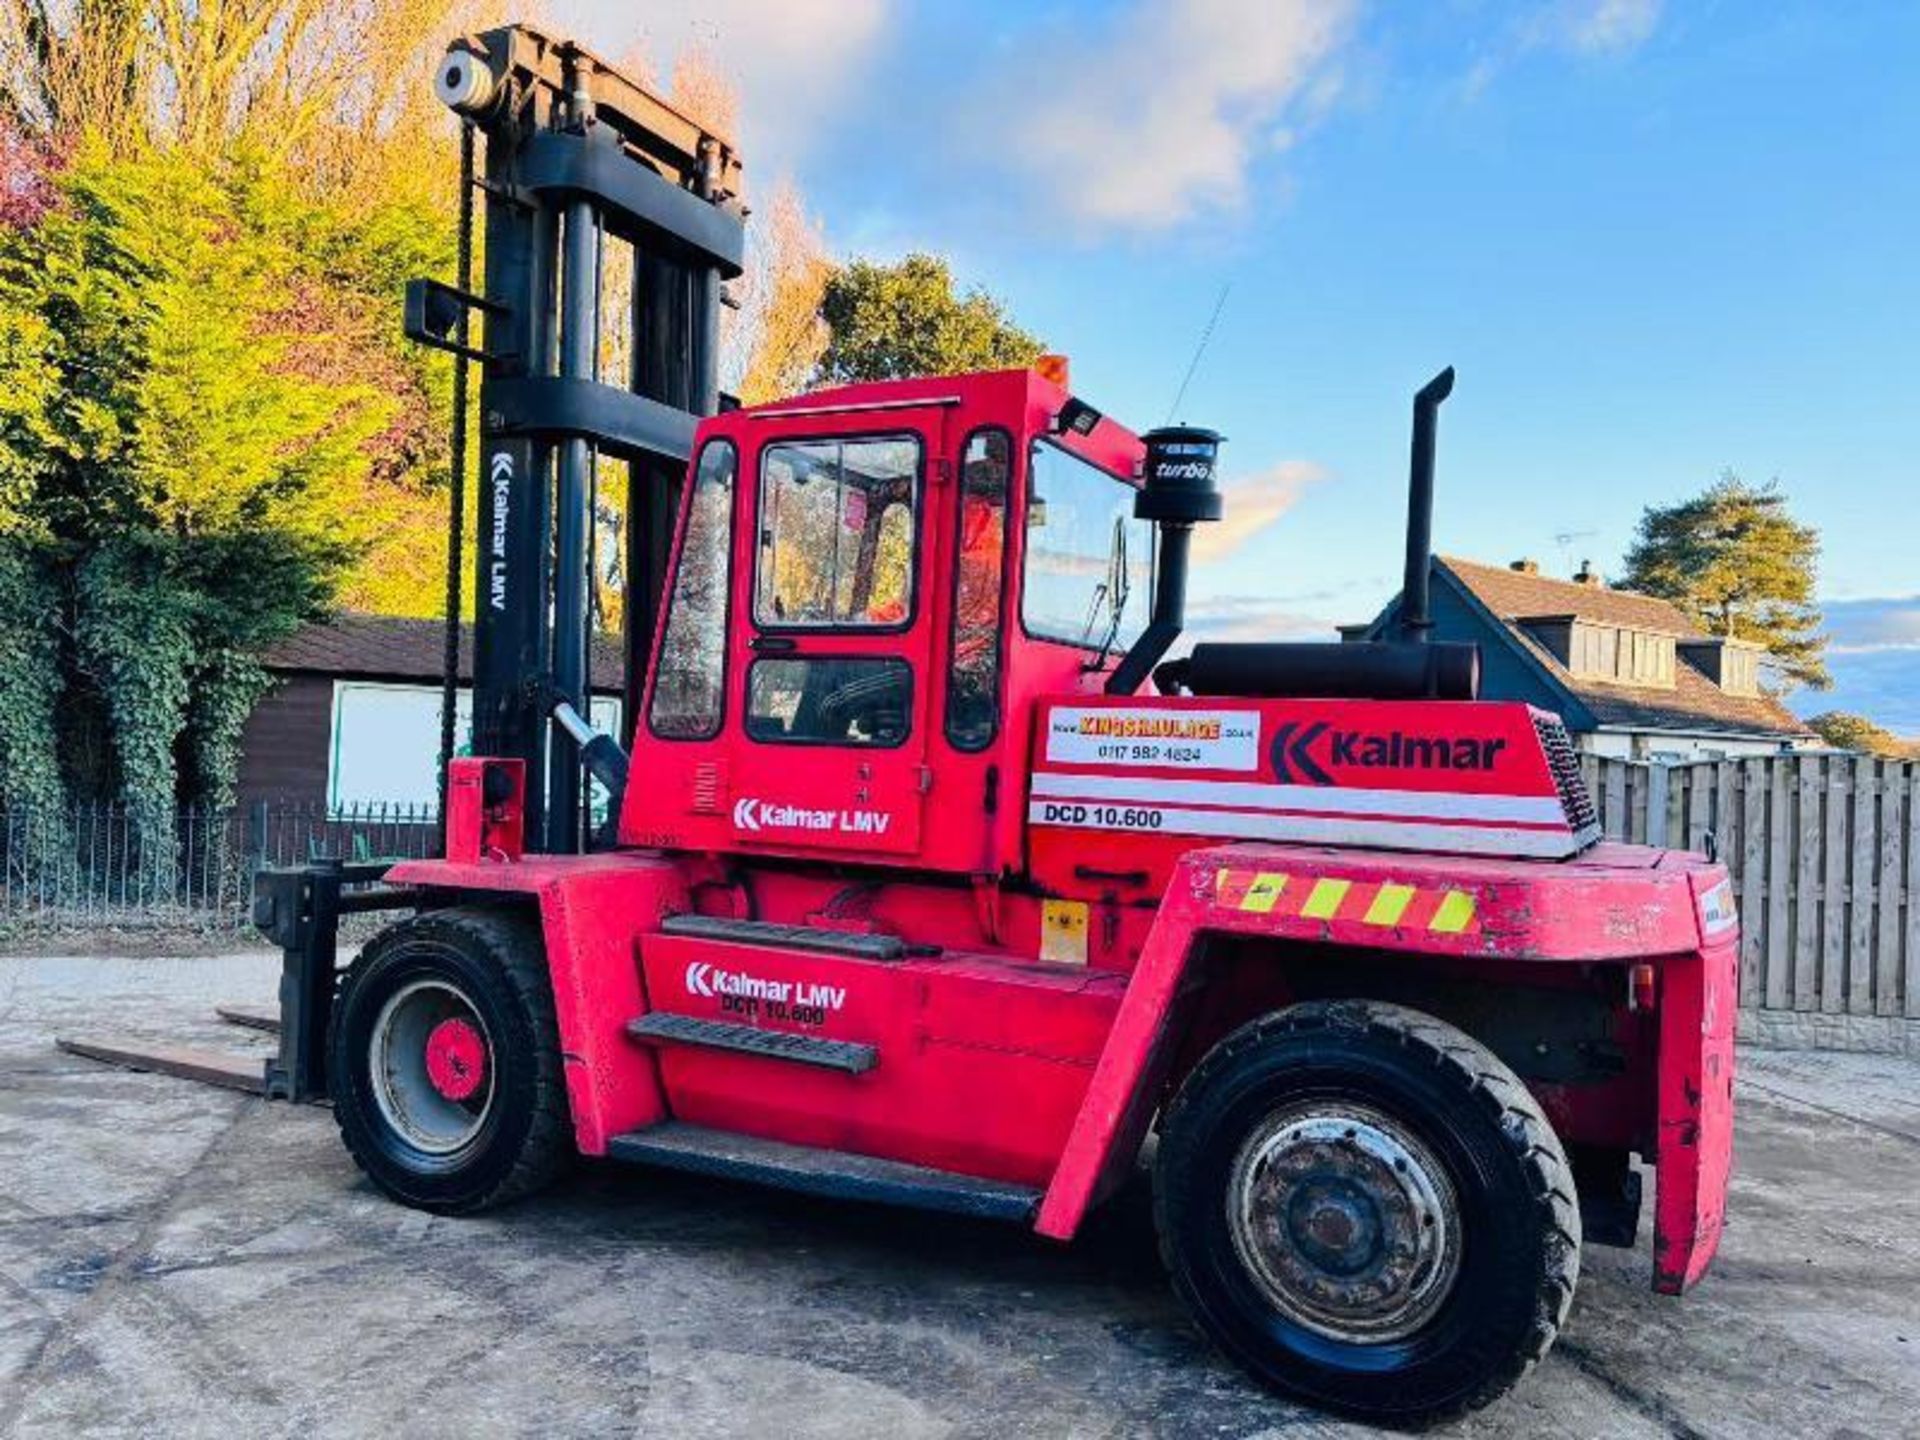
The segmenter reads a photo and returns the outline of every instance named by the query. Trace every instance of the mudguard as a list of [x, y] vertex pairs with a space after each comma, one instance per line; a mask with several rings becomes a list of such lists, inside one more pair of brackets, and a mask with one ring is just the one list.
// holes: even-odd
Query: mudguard
[[1239, 845], [1193, 851], [1177, 866], [1036, 1219], [1039, 1234], [1071, 1239], [1088, 1209], [1123, 1179], [1154, 1116], [1180, 1031], [1179, 1000], [1189, 967], [1208, 935], [1251, 935], [1415, 953], [1543, 963], [1646, 962], [1655, 964], [1660, 1005], [1656, 1129], [1655, 1289], [1675, 1294], [1699, 1280], [1717, 1247], [1730, 1168], [1734, 991], [1738, 931], [1724, 869], [1691, 855], [1607, 844], [1559, 864], [1280, 846]]
[[684, 877], [677, 866], [655, 855], [536, 856], [514, 861], [406, 861], [394, 867], [386, 877], [393, 883], [421, 887], [449, 897], [448, 904], [470, 895], [523, 895], [536, 903], [543, 931], [577, 1147], [584, 1155], [604, 1155], [609, 1137], [664, 1120], [666, 1109], [653, 1053], [626, 1040], [625, 1025], [648, 1009], [636, 949], [639, 935], [657, 929], [663, 915], [689, 909]]

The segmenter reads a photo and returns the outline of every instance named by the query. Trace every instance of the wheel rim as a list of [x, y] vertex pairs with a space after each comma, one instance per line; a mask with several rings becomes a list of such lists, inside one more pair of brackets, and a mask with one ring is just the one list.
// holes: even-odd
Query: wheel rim
[[491, 1042], [477, 1008], [458, 987], [441, 980], [419, 980], [406, 985], [384, 1003], [371, 1029], [368, 1046], [368, 1065], [375, 1102], [386, 1123], [412, 1147], [432, 1155], [448, 1155], [471, 1143], [484, 1127], [491, 1110], [495, 1086]]
[[1271, 1115], [1250, 1135], [1236, 1156], [1227, 1192], [1228, 1223], [1240, 1261], [1266, 1299], [1286, 1317], [1321, 1335], [1350, 1343], [1377, 1344], [1403, 1339], [1428, 1322], [1450, 1292], [1458, 1273], [1461, 1249], [1458, 1209], [1453, 1183], [1430, 1149], [1402, 1125], [1368, 1106], [1332, 1101], [1290, 1106]]

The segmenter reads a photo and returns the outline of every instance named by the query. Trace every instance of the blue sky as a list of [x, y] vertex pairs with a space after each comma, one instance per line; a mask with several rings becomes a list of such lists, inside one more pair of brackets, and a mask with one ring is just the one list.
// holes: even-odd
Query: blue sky
[[1820, 527], [1838, 689], [1795, 706], [1860, 708], [1903, 733], [1920, 734], [1920, 561], [1910, 515], [1920, 502], [1920, 4], [1726, 0], [1112, 0], [1108, 3], [895, 3], [891, 0], [665, 0], [642, 10], [608, 0], [565, 0], [559, 18], [614, 54], [638, 40], [663, 62], [692, 37], [715, 49], [746, 90], [741, 142], [752, 178], [795, 177], [837, 251], [890, 257], [918, 247], [943, 253], [1073, 361], [1076, 390], [1137, 429], [1163, 421], [1223, 285], [1228, 299], [1179, 415], [1226, 431], [1233, 521], [1210, 544], [1195, 579], [1195, 607], [1216, 629], [1325, 637], [1336, 622], [1368, 617], [1396, 584], [1410, 392], [1445, 363], [1460, 373], [1442, 421], [1437, 545], [1493, 563], [1530, 555], [1560, 575], [1585, 558], [1615, 570], [1643, 506], [1688, 495], [1730, 468], [1755, 481], [1778, 477], [1797, 514]]

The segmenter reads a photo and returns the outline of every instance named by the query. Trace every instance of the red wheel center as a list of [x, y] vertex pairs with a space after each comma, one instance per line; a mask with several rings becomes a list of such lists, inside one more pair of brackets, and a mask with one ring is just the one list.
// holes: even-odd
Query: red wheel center
[[467, 1020], [454, 1017], [441, 1020], [430, 1032], [425, 1043], [425, 1061], [429, 1080], [438, 1094], [451, 1101], [459, 1102], [469, 1099], [480, 1089], [486, 1078], [486, 1044], [479, 1030]]

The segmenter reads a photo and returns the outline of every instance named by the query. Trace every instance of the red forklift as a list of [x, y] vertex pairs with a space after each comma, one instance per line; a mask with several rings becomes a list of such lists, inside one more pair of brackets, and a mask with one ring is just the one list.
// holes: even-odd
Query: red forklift
[[[276, 1058], [240, 1080], [286, 1099], [330, 1099], [344, 1142], [370, 1180], [401, 1204], [466, 1215], [531, 1195], [582, 1155], [1003, 1221], [1062, 1242], [1145, 1164], [1166, 1268], [1199, 1326], [1254, 1378], [1306, 1403], [1383, 1424], [1420, 1425], [1494, 1400], [1546, 1353], [1573, 1300], [1582, 1243], [1635, 1244], [1642, 1160], [1654, 1178], [1653, 1288], [1675, 1296], [1699, 1280], [1718, 1245], [1730, 1158], [1737, 919], [1725, 869], [1703, 855], [1605, 843], [1561, 721], [1524, 704], [1478, 700], [1478, 652], [1427, 638], [1434, 437], [1451, 370], [1416, 396], [1405, 575], [1394, 640], [1343, 644], [1195, 644], [1177, 659], [1193, 529], [1221, 518], [1217, 434], [1184, 425], [1136, 434], [1073, 393], [1065, 365], [847, 386], [752, 408], [726, 408], [711, 379], [719, 285], [740, 267], [732, 149], [577, 48], [517, 26], [461, 41], [441, 69], [440, 92], [486, 143], [487, 289], [416, 285], [409, 327], [482, 367], [474, 754], [447, 757], [444, 858], [264, 873], [257, 918], [287, 953]], [[585, 721], [586, 560], [595, 451], [630, 462], [627, 748]], [[590, 339], [604, 245], [636, 247], [636, 358], [619, 386], [596, 374]], [[334, 958], [341, 914], [405, 908], [342, 969]]]

